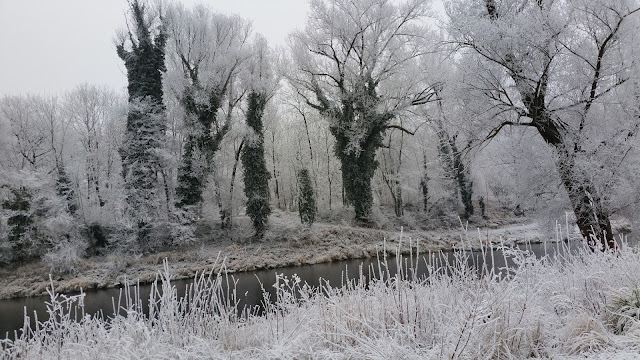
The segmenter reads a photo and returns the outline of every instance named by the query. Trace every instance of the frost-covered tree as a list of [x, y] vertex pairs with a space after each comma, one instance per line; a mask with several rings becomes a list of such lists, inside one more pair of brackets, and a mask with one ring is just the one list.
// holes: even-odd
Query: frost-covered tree
[[131, 0], [130, 5], [130, 28], [128, 33], [120, 33], [116, 47], [118, 56], [124, 61], [127, 70], [129, 105], [125, 138], [121, 151], [123, 173], [127, 195], [128, 213], [137, 228], [138, 243], [144, 248], [148, 248], [148, 234], [153, 224], [159, 217], [160, 207], [158, 178], [160, 163], [159, 154], [162, 148], [166, 125], [165, 107], [163, 101], [163, 74], [165, 70], [165, 47], [167, 39], [166, 27], [161, 15], [153, 16], [152, 10], [138, 0]]
[[437, 127], [438, 147], [438, 153], [445, 171], [446, 178], [452, 182], [453, 184], [456, 199], [460, 199], [464, 208], [463, 218], [467, 219], [474, 214], [474, 209], [472, 200], [473, 190], [473, 184], [471, 180], [468, 168], [463, 159], [463, 152], [458, 148], [457, 139], [457, 135], [450, 135], [443, 125], [442, 120], [435, 122]]
[[468, 123], [485, 129], [486, 139], [492, 139], [505, 127], [526, 127], [537, 133], [554, 153], [556, 169], [574, 211], [579, 229], [586, 240], [596, 239], [592, 246], [615, 247], [609, 217], [618, 205], [611, 202], [612, 189], [625, 180], [623, 176], [628, 153], [637, 145], [638, 121], [629, 111], [631, 85], [639, 70], [630, 50], [637, 47], [633, 34], [638, 31], [639, 3], [633, 0], [597, 1], [573, 0], [562, 1], [542, 0], [470, 0], [446, 2], [446, 7], [450, 19], [449, 30], [466, 60], [465, 79], [467, 94], [480, 100], [466, 102], [470, 106], [476, 106], [475, 113], [479, 115]]
[[73, 251], [76, 256], [82, 254], [87, 244], [80, 235], [80, 228], [79, 224], [70, 212], [68, 201], [61, 195], [55, 179], [51, 175], [44, 171], [23, 170], [9, 173], [0, 173], [0, 234], [0, 263], [18, 263], [40, 257], [63, 246]]
[[27, 96], [5, 96], [0, 103], [0, 114], [6, 123], [11, 135], [11, 144], [2, 144], [8, 147], [4, 156], [8, 166], [16, 170], [28, 169], [31, 170], [37, 170], [44, 169], [51, 170], [53, 162], [52, 149], [50, 141], [50, 125], [45, 116], [39, 116], [36, 106], [39, 101], [37, 97], [31, 95]]
[[335, 139], [335, 152], [341, 161], [343, 185], [348, 202], [354, 205], [357, 221], [369, 222], [373, 202], [371, 181], [378, 164], [376, 160], [376, 151], [382, 146], [385, 133], [390, 128], [402, 128], [393, 121], [397, 113], [410, 105], [424, 104], [432, 100], [434, 93], [430, 87], [424, 87], [424, 73], [415, 70], [416, 61], [427, 49], [424, 41], [429, 32], [421, 26], [427, 10], [425, 1], [414, 0], [398, 3], [382, 0], [313, 0], [307, 25], [304, 31], [295, 33], [292, 38], [292, 57], [299, 72], [291, 76], [291, 81], [309, 106], [313, 107], [330, 120], [330, 130]]
[[265, 39], [258, 36], [254, 42], [253, 54], [246, 77], [249, 87], [247, 101], [246, 122], [250, 132], [246, 137], [241, 157], [244, 171], [244, 192], [247, 198], [246, 211], [252, 221], [257, 237], [262, 237], [267, 225], [268, 217], [271, 212], [269, 197], [269, 186], [268, 181], [271, 176], [266, 166], [264, 147], [264, 137], [263, 116], [268, 100], [272, 97], [278, 81], [274, 72], [274, 60]]
[[[233, 85], [242, 64], [248, 58], [247, 43], [250, 33], [250, 24], [237, 16], [230, 16], [214, 13], [203, 6], [197, 6], [190, 10], [176, 3], [169, 10], [169, 31], [171, 36], [168, 49], [170, 87], [177, 97], [184, 115], [183, 132], [184, 138], [182, 156], [178, 172], [178, 181], [176, 189], [177, 207], [195, 212], [190, 216], [199, 217], [201, 212], [202, 194], [212, 170], [214, 156], [231, 125], [231, 113], [242, 97], [242, 93], [238, 94], [233, 91]], [[226, 110], [226, 116], [221, 115], [222, 110]]]
[[115, 166], [115, 148], [113, 141], [120, 137], [110, 131], [109, 127], [119, 120], [121, 105], [120, 97], [114, 92], [106, 88], [87, 84], [83, 84], [66, 94], [64, 104], [64, 110], [65, 116], [70, 122], [75, 135], [81, 145], [82, 151], [76, 154], [76, 161], [82, 164], [82, 170], [77, 169], [85, 175], [81, 187], [84, 198], [83, 205], [84, 215], [91, 217], [96, 210], [101, 208], [114, 199], [109, 199], [109, 193], [112, 189], [116, 181]]
[[[56, 96], [45, 96], [27, 95], [25, 96], [8, 96], [0, 100], [0, 119], [4, 124], [11, 137], [2, 143], [1, 155], [4, 161], [0, 165], [4, 168], [16, 172], [27, 170], [47, 174], [55, 181], [59, 195], [66, 199], [68, 210], [74, 214], [78, 206], [75, 190], [75, 186], [70, 179], [65, 162], [65, 151], [69, 138], [68, 130], [70, 123], [62, 111], [60, 102]], [[17, 185], [11, 188], [19, 193], [21, 187]]]

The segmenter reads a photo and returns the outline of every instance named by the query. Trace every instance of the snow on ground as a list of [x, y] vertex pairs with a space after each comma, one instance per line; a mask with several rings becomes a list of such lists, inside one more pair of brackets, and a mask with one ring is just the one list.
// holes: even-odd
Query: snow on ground
[[156, 285], [164, 290], [152, 300], [151, 317], [144, 317], [136, 306], [136, 298], [127, 302], [127, 317], [117, 316], [109, 323], [99, 318], [84, 317], [80, 322], [71, 321], [67, 304], [79, 298], [53, 297], [51, 311], [58, 314], [14, 342], [5, 342], [1, 357], [26, 359], [182, 358], [198, 359], [257, 358], [284, 359], [304, 358], [359, 359], [474, 359], [478, 358], [628, 359], [636, 358], [640, 352], [640, 251], [623, 245], [618, 252], [594, 253], [587, 251], [562, 259], [547, 257], [540, 259], [518, 250], [508, 250], [520, 267], [511, 269], [508, 279], [493, 273], [481, 277], [465, 265], [464, 259], [451, 265], [448, 271], [432, 271], [430, 277], [408, 281], [395, 277], [372, 281], [368, 286], [351, 283], [341, 287], [308, 288], [295, 277], [276, 279], [277, 300], [266, 307], [263, 315], [240, 314], [223, 295], [224, 275], [201, 278], [194, 287], [188, 300], [177, 298], [177, 290], [170, 284], [171, 268], [165, 264], [161, 281]]

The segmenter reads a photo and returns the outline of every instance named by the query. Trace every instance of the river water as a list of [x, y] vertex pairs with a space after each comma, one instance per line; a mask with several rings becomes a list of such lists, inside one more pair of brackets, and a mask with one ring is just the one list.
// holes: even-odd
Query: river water
[[[328, 284], [334, 287], [342, 285], [346, 279], [358, 280], [361, 268], [366, 280], [374, 277], [379, 278], [381, 268], [384, 273], [393, 275], [397, 273], [397, 258], [390, 257], [386, 263], [387, 267], [379, 266], [377, 258], [347, 260], [328, 263], [237, 273], [231, 275], [228, 281], [236, 281], [236, 291], [241, 309], [245, 306], [260, 309], [264, 301], [262, 288], [269, 293], [271, 299], [275, 299], [275, 290], [273, 285], [276, 279], [276, 273], [291, 278], [294, 274], [310, 285]], [[513, 269], [515, 265], [512, 258], [499, 250], [482, 250], [466, 251], [462, 254], [458, 251], [446, 251], [436, 254], [421, 254], [413, 259], [413, 266], [410, 258], [406, 255], [402, 261], [405, 265], [404, 275], [420, 277], [428, 274], [428, 269], [447, 269], [442, 264], [453, 264], [462, 255], [468, 266], [478, 269], [480, 272], [493, 269], [497, 272], [504, 272], [506, 267]], [[0, 300], [0, 338], [14, 338], [16, 330], [18, 334], [24, 323], [25, 310], [29, 316], [33, 327], [35, 323], [34, 311], [41, 322], [47, 319], [47, 310], [46, 303], [50, 297], [43, 296], [39, 297], [21, 298]], [[87, 290], [84, 302], [86, 314], [94, 314], [100, 312], [105, 316], [113, 316], [119, 298], [123, 299], [123, 289], [119, 288]], [[538, 257], [546, 255], [557, 256], [582, 247], [580, 242], [575, 241], [568, 243], [545, 243], [521, 245], [521, 249], [529, 250]], [[178, 290], [178, 294], [184, 294], [186, 288], [194, 279], [172, 281]], [[141, 299], [148, 300], [151, 289], [151, 284], [142, 284], [138, 290]], [[408, 268], [418, 270], [414, 275]]]

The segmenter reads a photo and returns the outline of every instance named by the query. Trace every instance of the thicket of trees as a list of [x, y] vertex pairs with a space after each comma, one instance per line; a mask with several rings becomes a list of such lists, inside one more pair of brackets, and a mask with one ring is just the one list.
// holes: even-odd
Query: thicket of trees
[[356, 223], [379, 227], [389, 215], [410, 226], [445, 226], [450, 219], [504, 216], [516, 210], [532, 214], [571, 209], [582, 235], [597, 245], [614, 246], [610, 218], [613, 214], [632, 214], [638, 210], [640, 165], [640, 73], [638, 58], [640, 4], [635, 0], [595, 1], [445, 0], [446, 14], [437, 19], [424, 0], [312, 0], [306, 28], [291, 34], [288, 49], [273, 49], [241, 17], [218, 14], [203, 6], [189, 8], [173, 3], [155, 4], [131, 0], [126, 31], [118, 32], [116, 50], [127, 70], [127, 95], [86, 83], [62, 96], [19, 95], [0, 98], [0, 263], [14, 263], [44, 256], [52, 264], [112, 247], [144, 252], [194, 241], [195, 228], [204, 224], [231, 229], [237, 216], [249, 216], [259, 237], [267, 230], [270, 211], [301, 211], [301, 221], [308, 224], [352, 211]]

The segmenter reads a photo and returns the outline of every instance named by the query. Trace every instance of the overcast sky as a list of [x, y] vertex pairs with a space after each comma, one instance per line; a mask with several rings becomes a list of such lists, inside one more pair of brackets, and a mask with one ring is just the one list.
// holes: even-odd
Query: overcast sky
[[[117, 29], [124, 26], [127, 0], [0, 0], [0, 95], [33, 93], [40, 94], [61, 94], [84, 82], [100, 85], [106, 85], [122, 91], [126, 88], [126, 71], [122, 62], [116, 55], [113, 40]], [[294, 29], [303, 27], [308, 6], [307, 0], [181, 0], [187, 5], [203, 3], [220, 12], [237, 14], [253, 22], [254, 30], [263, 34], [272, 45], [284, 45], [286, 36]]]

